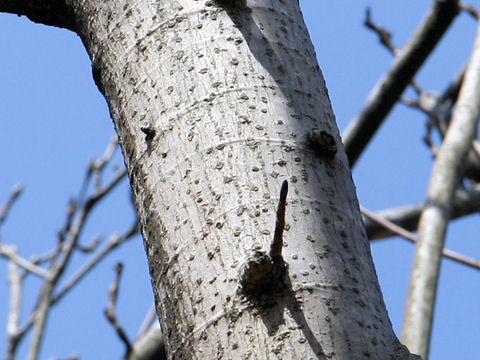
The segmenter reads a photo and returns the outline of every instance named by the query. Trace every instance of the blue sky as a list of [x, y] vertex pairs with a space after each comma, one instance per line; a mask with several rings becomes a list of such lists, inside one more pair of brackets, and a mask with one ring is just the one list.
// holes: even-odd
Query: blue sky
[[[46, 252], [55, 244], [57, 232], [63, 224], [68, 199], [78, 193], [89, 158], [101, 156], [114, 131], [105, 101], [92, 80], [90, 62], [78, 36], [68, 31], [32, 23], [24, 17], [0, 15], [0, 162], [2, 169], [0, 180], [0, 203], [4, 203], [15, 183], [24, 182], [27, 187], [0, 232], [3, 243], [15, 243], [23, 257]], [[327, 85], [340, 131], [360, 111], [371, 89], [392, 63], [392, 57], [363, 25], [366, 7], [371, 6], [374, 21], [392, 31], [395, 44], [403, 46], [427, 12], [430, 1], [330, 1], [302, 0], [302, 9]], [[137, 237], [109, 256], [99, 268], [55, 308], [48, 324], [48, 332], [41, 359], [77, 354], [83, 359], [120, 358], [124, 349], [103, 316], [115, 263], [121, 259], [125, 265], [118, 309], [119, 317], [133, 339], [152, 302], [151, 288], [141, 239]], [[425, 127], [425, 117], [398, 104], [354, 169], [354, 177], [360, 201], [365, 207], [376, 210], [424, 201], [432, 164], [431, 154], [421, 141]], [[480, 340], [478, 295], [480, 290], [478, 271], [444, 260], [439, 290], [431, 355], [431, 359], [473, 359]], [[396, 332], [400, 333], [413, 251], [413, 246], [403, 240], [396, 238], [373, 243], [372, 249], [386, 303]], [[426, 91], [442, 91], [468, 60], [476, 31], [476, 22], [464, 14], [459, 16], [443, 41], [419, 73], [417, 79]], [[125, 181], [96, 211], [83, 236], [84, 243], [99, 234], [108, 235], [128, 229], [134, 216]], [[452, 223], [448, 233], [447, 247], [473, 257], [480, 258], [477, 215]], [[8, 305], [7, 262], [0, 259], [0, 355], [5, 353], [5, 330]], [[38, 285], [32, 276], [26, 284], [24, 311], [32, 307], [33, 293]], [[70, 270], [84, 261], [85, 257], [77, 256]], [[115, 162], [124, 163], [117, 152]]]

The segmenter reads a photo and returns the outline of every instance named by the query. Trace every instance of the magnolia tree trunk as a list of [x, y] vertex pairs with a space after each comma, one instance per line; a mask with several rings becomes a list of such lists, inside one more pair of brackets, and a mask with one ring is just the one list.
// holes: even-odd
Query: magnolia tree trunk
[[[29, 15], [33, 20], [68, 28], [78, 33], [90, 54], [95, 80], [108, 101], [122, 147], [142, 228], [157, 306], [170, 359], [408, 359], [410, 355], [394, 335], [379, 288], [350, 173], [324, 83], [299, 7], [298, 0], [252, 0], [246, 1], [168, 0], [157, 1], [97, 0], [45, 1], [45, 9], [40, 2], [0, 0], [0, 10]], [[289, 185], [283, 241], [283, 262], [263, 257], [267, 264], [281, 264], [280, 282], [275, 283], [278, 268], [272, 267], [272, 278], [249, 287], [245, 280], [252, 268], [244, 264], [271, 248], [281, 184], [285, 179]]]

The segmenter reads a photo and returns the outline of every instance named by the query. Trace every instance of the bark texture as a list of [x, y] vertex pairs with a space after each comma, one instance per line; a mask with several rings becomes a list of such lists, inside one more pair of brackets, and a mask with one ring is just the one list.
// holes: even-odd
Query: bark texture
[[[124, 153], [144, 238], [157, 306], [170, 359], [406, 359], [410, 355], [394, 336], [380, 291], [358, 205], [347, 159], [343, 150], [323, 79], [296, 0], [253, 0], [249, 2], [192, 0], [147, 1], [103, 0], [72, 0], [76, 28], [90, 55], [97, 85], [107, 98]], [[285, 286], [270, 293], [247, 297], [239, 289], [239, 273], [249, 256], [258, 249], [268, 250], [272, 241], [279, 190], [284, 179], [289, 181], [283, 255], [288, 267], [284, 280]]]

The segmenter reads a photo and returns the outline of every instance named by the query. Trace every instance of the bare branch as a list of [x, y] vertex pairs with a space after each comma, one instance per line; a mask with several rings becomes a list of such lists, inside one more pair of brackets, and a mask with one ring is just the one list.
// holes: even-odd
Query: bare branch
[[118, 147], [118, 137], [112, 137], [109, 144], [102, 157], [92, 162], [91, 166], [92, 172], [95, 177], [95, 185], [98, 190], [102, 187], [102, 176], [104, 172], [105, 167], [109, 164], [112, 159], [115, 152]]
[[93, 162], [92, 165], [93, 170], [97, 172], [103, 172], [104, 168], [108, 165], [113, 158], [113, 156], [115, 152], [118, 147], [118, 138], [115, 136], [111, 138], [109, 143], [102, 157]]
[[[369, 218], [379, 224], [393, 233], [402, 237], [414, 243], [416, 243], [418, 240], [417, 236], [392, 222], [365, 208], [361, 206], [361, 211], [363, 215]], [[469, 266], [478, 270], [480, 269], [480, 260], [473, 259], [448, 249], [443, 249], [442, 254], [445, 257], [462, 264]]]
[[[442, 96], [424, 91], [419, 84], [412, 79], [410, 84], [418, 95], [418, 100], [399, 99], [402, 103], [410, 107], [415, 108], [425, 113], [429, 118], [427, 124], [427, 133], [424, 138], [425, 143], [430, 147], [433, 155], [435, 158], [438, 148], [433, 141], [431, 135], [434, 128], [438, 129], [441, 136], [443, 138], [448, 127], [450, 120], [452, 109], [457, 99], [459, 91], [463, 78], [465, 70], [462, 71], [445, 91]], [[371, 17], [371, 9], [367, 8], [366, 15], [365, 26], [377, 34], [382, 44], [395, 56], [399, 54], [398, 50], [395, 46], [392, 41], [391, 33], [386, 29], [379, 26], [374, 23]], [[465, 170], [466, 176], [476, 181], [480, 181], [480, 151], [476, 150], [475, 142], [474, 146], [467, 160]]]
[[95, 250], [101, 242], [102, 240], [102, 236], [95, 236], [88, 245], [85, 245], [83, 246], [79, 244], [77, 244], [77, 249], [82, 252], [85, 253], [89, 253]]
[[8, 316], [7, 333], [8, 337], [7, 344], [7, 360], [14, 360], [16, 348], [18, 343], [18, 331], [19, 327], [22, 303], [22, 276], [17, 264], [11, 260], [9, 263], [9, 274], [10, 294], [10, 307]]
[[[55, 291], [70, 259], [75, 250], [83, 250], [94, 251], [100, 241], [96, 239], [87, 247], [79, 246], [79, 240], [87, 219], [96, 205], [107, 196], [126, 175], [126, 170], [117, 169], [112, 178], [104, 186], [100, 180], [106, 166], [111, 160], [118, 142], [114, 138], [102, 158], [93, 163], [92, 171], [88, 170], [78, 198], [86, 197], [85, 201], [70, 200], [64, 225], [59, 233], [59, 240], [54, 251], [42, 257], [36, 257], [30, 262], [18, 256], [15, 249], [0, 243], [0, 253], [9, 258], [16, 266], [21, 266], [27, 271], [23, 274], [34, 273], [43, 277], [45, 281], [42, 286], [34, 309], [30, 314], [25, 324], [21, 327], [17, 322], [14, 336], [11, 336], [10, 347], [14, 358], [16, 345], [33, 326], [34, 332], [32, 338], [32, 343], [28, 359], [34, 360], [38, 358], [40, 348], [43, 341], [45, 326], [52, 306], [61, 298], [76, 284], [109, 252], [123, 242], [138, 233], [138, 227], [136, 223], [123, 235], [113, 237], [107, 246], [92, 257], [86, 264], [65, 286], [58, 295], [54, 296]], [[96, 176], [97, 184], [92, 195], [87, 196], [88, 184], [92, 175]], [[36, 264], [48, 263], [48, 271]]]
[[163, 337], [158, 321], [157, 321], [152, 324], [142, 336], [133, 344], [133, 348], [131, 354], [124, 360], [165, 360], [167, 359]]
[[54, 288], [60, 278], [63, 274], [66, 267], [72, 255], [84, 226], [87, 219], [95, 205], [113, 189], [125, 175], [126, 171], [119, 171], [112, 181], [103, 189], [99, 191], [87, 200], [85, 204], [80, 210], [71, 227], [62, 245], [59, 249], [58, 257], [53, 261], [49, 269], [51, 276], [48, 282], [47, 280], [42, 289], [40, 298], [37, 306], [33, 313], [32, 319], [35, 330], [34, 332], [29, 360], [34, 360], [38, 358], [38, 354], [43, 337], [46, 322], [53, 300], [53, 294]]
[[25, 187], [24, 184], [20, 183], [21, 184], [18, 184], [13, 188], [9, 198], [6, 203], [1, 206], [0, 210], [0, 227], [1, 227], [6, 219], [11, 208], [23, 191]]
[[478, 20], [479, 18], [479, 14], [476, 8], [473, 6], [466, 5], [462, 3], [459, 3], [459, 6], [461, 10], [467, 13], [475, 19]]
[[461, 168], [472, 145], [476, 132], [480, 115], [480, 28], [479, 26], [472, 56], [469, 62], [454, 113], [441, 148], [436, 159], [429, 186], [426, 206], [421, 215], [419, 225], [419, 240], [416, 247], [414, 263], [412, 272], [402, 337], [402, 341], [412, 352], [420, 355], [424, 358], [428, 358], [431, 331], [442, 249], [444, 245], [446, 232], [453, 204], [454, 192], [461, 178]]
[[391, 32], [384, 28], [376, 25], [371, 18], [371, 9], [368, 7], [366, 11], [366, 18], [364, 24], [365, 26], [375, 32], [378, 36], [380, 41], [393, 55], [397, 56], [399, 52], [397, 48], [393, 45]]
[[117, 319], [115, 310], [118, 297], [119, 285], [123, 269], [123, 263], [118, 263], [115, 268], [116, 274], [115, 280], [110, 287], [109, 294], [109, 302], [108, 307], [105, 311], [105, 315], [114, 328], [117, 334], [122, 341], [126, 347], [126, 358], [132, 351], [132, 345], [125, 331]]
[[30, 260], [33, 264], [38, 265], [46, 263], [52, 261], [52, 260], [56, 255], [57, 249], [54, 249], [42, 255], [35, 255], [35, 254], [31, 256], [31, 260]]
[[40, 2], [39, 1], [25, 0], [0, 0], [0, 12], [10, 13], [18, 15], [25, 15], [34, 22], [55, 26], [68, 29], [74, 31], [76, 30], [76, 24], [74, 12], [69, 2], [61, 0], [44, 0]]
[[350, 165], [353, 167], [363, 151], [416, 73], [442, 37], [458, 13], [458, 0], [436, 0], [428, 15], [412, 39], [405, 47], [397, 58], [393, 66], [383, 79], [376, 85], [359, 116], [350, 123], [343, 136], [343, 140]]
[[31, 345], [28, 357], [28, 360], [34, 360], [38, 359], [42, 342], [45, 334], [46, 323], [48, 316], [50, 308], [50, 300], [53, 289], [54, 281], [46, 280], [40, 294], [38, 303], [36, 308], [34, 312], [34, 320], [33, 324], [34, 328]]
[[114, 249], [118, 246], [138, 233], [138, 227], [136, 223], [126, 234], [122, 235], [115, 235], [111, 236], [110, 240], [104, 248], [94, 255], [83, 265], [80, 268], [72, 277], [72, 278], [68, 280], [64, 286], [52, 300], [53, 304], [57, 303], [63, 297], [81, 280], [107, 255]]
[[112, 137], [104, 153], [101, 158], [95, 160], [91, 160], [84, 178], [78, 198], [78, 202], [83, 205], [84, 204], [92, 177], [95, 177], [95, 186], [98, 191], [102, 188], [102, 177], [105, 167], [109, 164], [112, 159], [116, 149], [118, 146], [118, 137]]
[[127, 174], [126, 169], [122, 169], [117, 171], [110, 183], [103, 187], [99, 187], [94, 195], [87, 199], [84, 206], [84, 210], [88, 213], [95, 205], [113, 189]]
[[156, 312], [155, 306], [156, 305], [152, 304], [147, 314], [140, 327], [138, 332], [137, 337], [138, 338], [142, 337], [149, 329], [154, 322], [158, 320]]
[[[410, 231], [417, 231], [418, 223], [421, 212], [425, 206], [425, 204], [415, 204], [402, 207], [384, 210], [377, 212], [378, 215], [399, 226]], [[472, 190], [464, 190], [460, 189], [456, 192], [451, 215], [451, 219], [455, 219], [478, 212], [480, 211], [480, 189], [478, 186]], [[389, 237], [394, 235], [394, 233], [367, 218], [364, 217], [364, 220], [367, 233], [370, 240], [375, 240]]]
[[17, 254], [16, 247], [7, 245], [0, 243], [0, 255], [4, 257], [9, 259], [13, 262], [19, 266], [23, 267], [24, 269], [41, 277], [44, 279], [49, 279], [51, 275], [50, 275], [49, 271], [46, 270], [23, 258]]

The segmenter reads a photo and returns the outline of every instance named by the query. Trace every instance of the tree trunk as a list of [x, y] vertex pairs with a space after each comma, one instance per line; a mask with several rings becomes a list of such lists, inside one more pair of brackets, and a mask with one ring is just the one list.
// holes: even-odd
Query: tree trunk
[[[265, 0], [231, 1], [184, 0], [146, 1], [109, 0], [47, 1], [44, 9], [27, 1], [0, 1], [0, 10], [24, 14], [35, 20], [72, 29], [80, 35], [92, 60], [94, 79], [108, 101], [122, 147], [142, 228], [156, 302], [170, 359], [408, 359], [409, 355], [393, 333], [378, 284], [347, 161], [337, 129], [323, 78], [296, 0]], [[249, 293], [239, 283], [247, 258], [260, 249], [269, 250], [273, 237], [280, 186], [285, 179], [289, 184], [283, 245], [283, 258], [288, 267], [280, 286]], [[57, 6], [68, 15], [46, 20], [53, 6]], [[64, 25], [70, 16], [75, 21]]]

